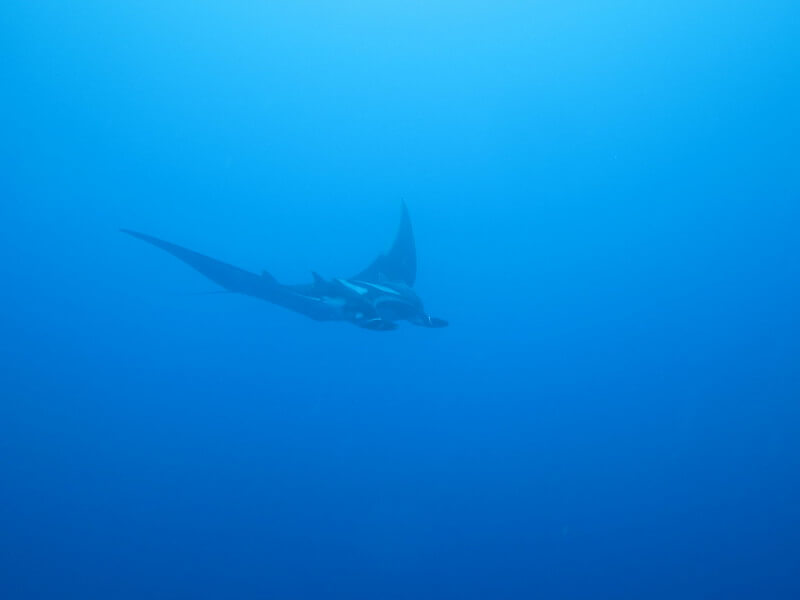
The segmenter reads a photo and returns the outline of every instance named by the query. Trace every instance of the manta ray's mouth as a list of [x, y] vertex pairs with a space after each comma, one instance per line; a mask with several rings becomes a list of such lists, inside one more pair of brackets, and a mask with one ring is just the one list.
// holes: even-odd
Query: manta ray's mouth
[[397, 329], [397, 324], [392, 321], [387, 320], [379, 318], [374, 318], [363, 322], [361, 325], [363, 327], [375, 331], [389, 331]]
[[419, 308], [408, 302], [394, 299], [379, 299], [374, 305], [376, 310], [381, 317], [385, 319], [396, 320], [409, 320], [414, 318], [420, 316], [421, 312]]

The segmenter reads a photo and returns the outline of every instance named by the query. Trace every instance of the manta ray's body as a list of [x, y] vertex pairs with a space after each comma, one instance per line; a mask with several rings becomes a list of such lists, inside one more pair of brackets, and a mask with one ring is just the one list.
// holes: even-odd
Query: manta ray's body
[[326, 280], [314, 272], [314, 282], [302, 285], [282, 285], [266, 272], [258, 275], [179, 246], [148, 235], [128, 230], [124, 232], [149, 243], [173, 255], [230, 292], [252, 296], [281, 306], [320, 321], [338, 320], [347, 321], [364, 328], [380, 331], [396, 329], [396, 321], [405, 320], [417, 325], [428, 327], [442, 327], [447, 325], [446, 321], [431, 317], [424, 309], [422, 302], [412, 288], [416, 278], [416, 257], [414, 239], [408, 212], [404, 204], [401, 225], [394, 243], [388, 253], [379, 257], [367, 268], [353, 278]]

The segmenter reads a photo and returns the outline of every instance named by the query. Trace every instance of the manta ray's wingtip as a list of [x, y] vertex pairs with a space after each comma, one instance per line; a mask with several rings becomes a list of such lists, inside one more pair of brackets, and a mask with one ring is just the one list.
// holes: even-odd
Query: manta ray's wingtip
[[119, 228], [119, 232], [129, 235], [136, 238], [142, 239], [146, 239], [150, 237], [145, 234], [132, 230], [125, 228]]
[[168, 242], [147, 234], [125, 228], [119, 228], [120, 232], [135, 238], [159, 247], [163, 249], [172, 248], [179, 248], [176, 246]]

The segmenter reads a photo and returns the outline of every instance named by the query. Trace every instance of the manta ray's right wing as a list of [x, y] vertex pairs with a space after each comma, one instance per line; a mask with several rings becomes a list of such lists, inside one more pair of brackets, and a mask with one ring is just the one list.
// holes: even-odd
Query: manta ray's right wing
[[333, 320], [342, 318], [338, 309], [317, 297], [278, 283], [273, 277], [266, 273], [261, 276], [152, 236], [130, 230], [122, 229], [123, 232], [159, 248], [174, 256], [230, 292], [252, 296], [279, 305], [317, 320]]
[[417, 265], [415, 243], [407, 206], [403, 202], [401, 223], [393, 244], [388, 253], [380, 256], [371, 264], [352, 279], [376, 283], [383, 281], [403, 282], [411, 288], [415, 283]]

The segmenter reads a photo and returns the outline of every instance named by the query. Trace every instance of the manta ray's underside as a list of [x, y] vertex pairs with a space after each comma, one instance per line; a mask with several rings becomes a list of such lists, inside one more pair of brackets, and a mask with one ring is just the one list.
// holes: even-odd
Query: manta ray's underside
[[352, 278], [336, 278], [327, 280], [313, 272], [313, 283], [297, 285], [283, 285], [266, 272], [256, 274], [149, 235], [125, 229], [125, 233], [149, 243], [173, 255], [228, 291], [258, 298], [320, 321], [347, 321], [368, 329], [382, 331], [396, 329], [396, 321], [405, 320], [424, 327], [444, 327], [448, 322], [430, 316], [424, 309], [422, 302], [412, 288], [416, 278], [416, 256], [414, 239], [408, 211], [404, 203], [400, 227], [390, 251], [378, 257], [365, 269]]

